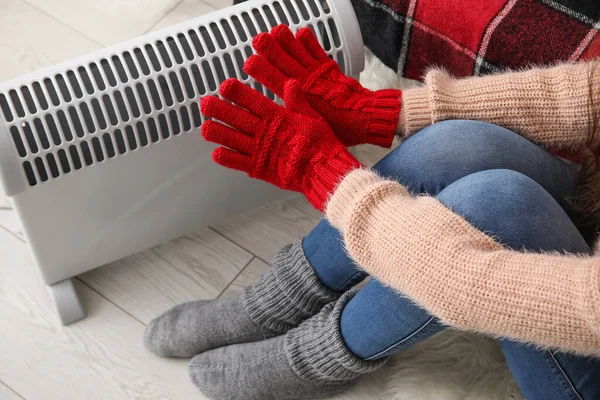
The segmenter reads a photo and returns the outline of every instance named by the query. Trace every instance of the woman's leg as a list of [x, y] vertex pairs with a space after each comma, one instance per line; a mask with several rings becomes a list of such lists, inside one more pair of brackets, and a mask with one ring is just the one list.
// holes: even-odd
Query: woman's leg
[[[423, 338], [442, 328], [438, 322], [411, 302], [373, 280], [353, 298], [356, 291], [348, 291], [337, 301], [324, 306], [319, 313], [283, 335], [263, 341], [226, 346], [197, 355], [190, 364], [190, 374], [195, 384], [213, 398], [242, 398], [254, 399], [289, 398], [311, 398], [343, 390], [359, 376], [380, 367], [384, 355]], [[438, 191], [472, 172], [505, 166], [528, 172], [538, 179], [558, 198], [569, 195], [572, 189], [572, 175], [568, 166], [509, 131], [491, 125], [465, 121], [454, 121], [437, 125], [418, 134], [377, 165], [380, 172], [414, 187], [421, 187], [420, 191]], [[321, 223], [304, 241], [304, 254], [325, 286], [338, 292], [346, 290], [364, 276], [354, 266], [343, 250], [343, 244], [337, 232], [325, 223]], [[467, 160], [453, 157], [461, 150], [470, 156]], [[445, 148], [443, 154], [438, 151], [433, 160], [427, 157], [438, 148]], [[540, 170], [528, 169], [527, 163], [537, 162]], [[441, 174], [433, 175], [437, 168], [443, 169]], [[506, 145], [506, 141], [512, 141], [515, 148]], [[507, 165], [507, 161], [514, 156], [513, 163]], [[462, 163], [468, 164], [470, 168], [461, 168]], [[507, 155], [500, 152], [504, 145]], [[526, 146], [529, 151], [518, 151]], [[241, 385], [229, 385], [237, 381]]]
[[[519, 172], [531, 178], [539, 184], [558, 201], [565, 210], [570, 213], [566, 199], [572, 195], [577, 169], [569, 165], [513, 132], [501, 127], [483, 122], [460, 120], [452, 120], [438, 123], [424, 129], [410, 138], [375, 165], [374, 169], [382, 175], [398, 181], [415, 193], [425, 193], [435, 196], [446, 187], [459, 179], [476, 172], [492, 169], [506, 169]], [[366, 276], [346, 254], [340, 233], [324, 219], [303, 239], [303, 248], [307, 259], [324, 285], [335, 291], [344, 291], [360, 281]]]
[[173, 307], [151, 321], [144, 332], [144, 344], [147, 349], [157, 355], [165, 357], [191, 357], [208, 350], [237, 343], [245, 343], [257, 341], [284, 334], [317, 313], [326, 305], [338, 299], [341, 294], [328, 288], [322, 284], [304, 255], [300, 240], [284, 247], [276, 254], [270, 268], [264, 272], [254, 285], [246, 287], [242, 293], [234, 297], [188, 302]]
[[[164, 356], [190, 357], [209, 349], [235, 343], [245, 343], [283, 334], [318, 312], [322, 307], [335, 299], [365, 276], [346, 255], [339, 232], [323, 221], [304, 240], [282, 249], [275, 258], [272, 266], [255, 285], [247, 288], [243, 294], [234, 298], [192, 302], [178, 305], [152, 321], [147, 328], [144, 336], [146, 347], [156, 354]], [[508, 168], [520, 171], [533, 177], [558, 199], [567, 196], [573, 188], [571, 170], [562, 162], [510, 131], [493, 125], [470, 121], [447, 121], [429, 127], [411, 138], [375, 166], [380, 173], [400, 181], [416, 191], [435, 195], [445, 186], [470, 173], [491, 168]]]
[[[590, 253], [590, 248], [559, 204], [537, 183], [522, 174], [508, 170], [488, 170], [469, 175], [453, 183], [439, 193], [438, 200], [466, 219], [479, 229], [495, 236], [508, 247], [533, 251], [554, 251], [574, 253]], [[371, 281], [344, 308], [341, 318], [341, 334], [348, 348], [362, 359], [373, 360], [395, 352], [427, 337], [444, 328], [437, 321], [408, 300], [376, 281]], [[503, 340], [501, 344], [514, 377], [525, 396], [530, 399], [544, 398], [561, 399], [600, 399], [600, 359], [585, 358], [559, 352], [538, 349], [532, 346]]]
[[579, 356], [554, 350], [542, 350], [519, 343], [506, 340], [502, 340], [500, 343], [512, 374], [521, 390], [527, 399], [572, 399], [583, 400], [600, 398], [600, 359]]
[[[190, 364], [190, 374], [195, 384], [209, 397], [217, 399], [242, 398], [250, 399], [313, 398], [332, 394], [346, 389], [361, 375], [379, 368], [387, 355], [417, 342], [444, 328], [437, 320], [399, 294], [372, 280], [361, 291], [349, 290], [337, 301], [324, 306], [319, 313], [283, 335], [263, 341], [221, 347], [196, 356]], [[440, 200], [473, 223], [477, 227], [501, 238], [506, 245], [520, 248], [525, 239], [523, 235], [531, 237], [532, 249], [540, 250], [565, 249], [575, 252], [588, 252], [589, 248], [568, 217], [552, 196], [532, 180], [519, 173], [508, 170], [487, 170], [468, 175], [445, 188], [439, 195]], [[524, 346], [512, 352], [505, 347], [506, 355], [515, 359], [511, 366], [522, 390], [530, 398], [571, 399], [576, 390], [591, 399], [597, 399], [600, 380], [593, 378], [596, 371], [600, 371], [599, 361], [592, 361], [580, 367], [585, 361], [575, 358], [561, 365], [564, 375], [556, 374], [556, 367], [539, 361], [532, 356], [547, 360], [548, 356], [535, 353], [534, 349]], [[574, 389], [566, 388], [567, 381]], [[529, 230], [513, 228], [524, 226]], [[542, 380], [545, 386], [538, 387]]]

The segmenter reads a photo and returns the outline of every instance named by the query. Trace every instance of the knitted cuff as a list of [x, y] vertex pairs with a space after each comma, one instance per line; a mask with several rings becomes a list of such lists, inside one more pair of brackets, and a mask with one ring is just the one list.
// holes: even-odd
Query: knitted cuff
[[344, 235], [346, 231], [348, 224], [359, 203], [369, 195], [373, 193], [377, 193], [383, 195], [390, 190], [395, 191], [400, 195], [409, 196], [409, 191], [395, 181], [385, 180], [370, 170], [364, 169], [356, 169], [348, 174], [339, 185], [327, 204], [325, 213], [328, 221]]
[[327, 200], [334, 192], [338, 185], [348, 173], [362, 166], [358, 160], [345, 148], [342, 147], [338, 152], [331, 156], [324, 157], [320, 162], [315, 162], [312, 171], [305, 176], [306, 181], [304, 186], [307, 189], [303, 192], [311, 204], [320, 211], [324, 211]]
[[362, 360], [351, 352], [347, 347], [341, 335], [340, 328], [340, 320], [342, 312], [347, 303], [353, 298], [357, 291], [352, 290], [345, 293], [337, 302], [326, 305], [318, 315], [306, 321], [297, 328], [289, 332], [286, 336], [285, 351], [290, 366], [301, 379], [341, 383], [353, 380], [359, 376], [376, 370], [386, 362], [387, 358], [370, 361]]
[[402, 91], [395, 89], [386, 89], [373, 92], [372, 100], [369, 105], [360, 111], [369, 116], [369, 121], [366, 134], [366, 143], [388, 148], [391, 147], [393, 139], [395, 135], [399, 117], [402, 107]]
[[301, 239], [281, 249], [275, 257], [271, 268], [262, 275], [254, 286], [246, 288], [242, 297], [243, 307], [254, 322], [263, 329], [264, 337], [272, 337], [285, 333], [305, 320], [318, 313], [323, 306], [339, 298], [340, 294], [331, 290], [322, 284], [305, 256], [302, 246], [302, 240]]
[[407, 136], [411, 135], [424, 128], [432, 124], [432, 112], [430, 106], [429, 94], [427, 87], [420, 87], [404, 91], [403, 96], [403, 103], [405, 119], [404, 134]]

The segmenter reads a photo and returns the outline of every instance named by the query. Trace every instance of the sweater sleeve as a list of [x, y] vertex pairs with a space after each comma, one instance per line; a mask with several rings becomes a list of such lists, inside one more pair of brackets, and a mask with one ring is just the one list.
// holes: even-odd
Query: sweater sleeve
[[348, 174], [340, 184], [327, 205], [326, 214], [331, 224], [342, 232], [347, 250], [356, 262], [369, 273], [404, 294], [445, 323], [460, 329], [479, 332], [547, 347], [560, 348], [577, 353], [600, 356], [600, 259], [595, 256], [567, 256], [518, 252], [506, 249], [447, 208], [434, 198], [422, 196], [414, 197], [402, 186], [396, 182], [382, 179], [370, 171], [359, 169]]
[[589, 134], [593, 127], [595, 111], [600, 107], [600, 61], [587, 63], [565, 64], [543, 69], [539, 68], [526, 71], [462, 79], [453, 79], [442, 71], [432, 70], [425, 76], [425, 86], [404, 91], [403, 95], [404, 127], [405, 134], [410, 135], [431, 124], [447, 119], [468, 119], [489, 122], [505, 127], [518, 133], [535, 143], [555, 147], [568, 147], [586, 144]]

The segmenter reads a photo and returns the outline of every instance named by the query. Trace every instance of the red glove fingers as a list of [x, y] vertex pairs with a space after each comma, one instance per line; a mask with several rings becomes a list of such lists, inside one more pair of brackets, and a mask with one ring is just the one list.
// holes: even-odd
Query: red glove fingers
[[[337, 138], [329, 126], [311, 107], [304, 95], [301, 86], [295, 81], [288, 81], [284, 88], [284, 98], [287, 108], [281, 107], [237, 80], [228, 79], [221, 86], [221, 95], [238, 106], [233, 105], [224, 100], [213, 97], [203, 99], [201, 107], [203, 114], [208, 117], [218, 118], [223, 122], [207, 121], [202, 125], [202, 134], [206, 140], [224, 145], [213, 152], [213, 159], [219, 164], [229, 168], [244, 171], [250, 176], [264, 180], [282, 188], [302, 192], [317, 209], [323, 210], [325, 203], [341, 179], [351, 170], [360, 167], [359, 163]], [[239, 114], [258, 122], [252, 126], [240, 121]]]
[[253, 134], [257, 133], [261, 123], [260, 118], [241, 108], [213, 96], [209, 96], [201, 100], [201, 111], [203, 115], [212, 117], [217, 120], [225, 122], [229, 125], [236, 129]]
[[249, 58], [244, 66], [245, 71], [282, 98], [284, 85], [291, 79], [297, 79], [310, 105], [333, 129], [338, 138], [347, 146], [369, 143], [386, 147], [391, 146], [401, 110], [401, 91], [392, 89], [373, 92], [365, 88], [357, 81], [344, 75], [337, 64], [329, 58], [310, 29], [302, 28], [294, 36], [287, 26], [279, 25], [269, 33], [262, 33], [254, 38], [253, 43], [257, 55]]
[[244, 64], [244, 69], [246, 73], [267, 87], [275, 94], [281, 98], [283, 98], [284, 87], [286, 82], [291, 78], [282, 73], [270, 63], [260, 56], [256, 55], [251, 55]]
[[[236, 79], [231, 78], [224, 81], [220, 87], [220, 94], [225, 98], [244, 108], [261, 119], [279, 111], [280, 106], [279, 106], [263, 95]], [[226, 120], [222, 121], [228, 123]]]
[[202, 135], [207, 141], [214, 142], [218, 142], [224, 146], [228, 147], [246, 155], [251, 154], [255, 151], [255, 141], [253, 137], [217, 122], [211, 121], [206, 121], [202, 126]]
[[252, 43], [253, 47], [259, 54], [276, 67], [285, 75], [295, 79], [300, 79], [306, 77], [308, 74], [308, 70], [304, 67], [283, 49], [273, 35], [266, 33], [262, 33], [253, 38]]
[[312, 56], [314, 60], [322, 62], [329, 59], [326, 53], [319, 42], [310, 28], [300, 28], [296, 34], [296, 39], [306, 50]]
[[[270, 33], [277, 41], [284, 50], [294, 59], [308, 70], [316, 68], [320, 65], [321, 61], [328, 58], [326, 54], [314, 36], [309, 28], [301, 28], [297, 33], [297, 37], [294, 37], [293, 33], [284, 25], [279, 25], [272, 29]], [[318, 52], [314, 55], [309, 52], [307, 46], [300, 41], [300, 35], [305, 36], [305, 33], [308, 33], [318, 47]]]
[[248, 173], [250, 172], [253, 166], [252, 157], [233, 151], [223, 147], [219, 147], [213, 151], [212, 157], [215, 162], [216, 163], [224, 167]]

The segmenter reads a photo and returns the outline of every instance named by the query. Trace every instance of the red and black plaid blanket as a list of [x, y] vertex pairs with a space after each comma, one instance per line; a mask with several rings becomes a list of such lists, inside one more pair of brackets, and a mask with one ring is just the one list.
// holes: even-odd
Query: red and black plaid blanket
[[600, 0], [352, 0], [360, 25], [365, 44], [378, 58], [401, 75], [411, 79], [420, 79], [427, 68], [432, 66], [443, 67], [456, 77], [484, 74], [510, 68], [516, 69], [531, 65], [543, 65], [561, 61], [570, 61], [593, 58], [600, 54]]

